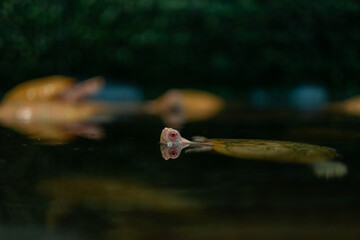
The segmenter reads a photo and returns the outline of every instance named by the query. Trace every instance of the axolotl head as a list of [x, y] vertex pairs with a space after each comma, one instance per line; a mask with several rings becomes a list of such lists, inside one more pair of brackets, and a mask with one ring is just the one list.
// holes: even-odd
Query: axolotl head
[[161, 149], [162, 155], [165, 160], [167, 160], [171, 158], [174, 159], [178, 158], [180, 154], [182, 149], [190, 145], [192, 142], [186, 139], [181, 137], [180, 133], [176, 130], [171, 128], [164, 128], [162, 131], [160, 138]]

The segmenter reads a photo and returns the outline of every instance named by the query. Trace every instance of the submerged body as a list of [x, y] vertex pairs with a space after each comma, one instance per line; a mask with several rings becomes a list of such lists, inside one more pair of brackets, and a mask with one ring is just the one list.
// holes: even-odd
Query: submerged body
[[264, 140], [248, 139], [206, 139], [205, 142], [213, 143], [212, 149], [217, 152], [229, 156], [250, 159], [272, 160], [279, 161], [297, 162], [306, 163], [320, 161], [324, 161], [333, 159], [337, 156], [337, 152], [332, 148], [309, 144], [283, 141]]
[[183, 148], [190, 147], [186, 152], [214, 151], [223, 155], [244, 159], [286, 162], [310, 164], [318, 176], [333, 177], [339, 177], [345, 175], [347, 171], [347, 167], [342, 163], [334, 160], [339, 156], [336, 150], [328, 147], [320, 146], [311, 144], [283, 141], [264, 140], [252, 139], [207, 139], [203, 137], [194, 137], [193, 142], [183, 138], [177, 130], [169, 128], [164, 128], [160, 137], [162, 155], [165, 160], [178, 158]]

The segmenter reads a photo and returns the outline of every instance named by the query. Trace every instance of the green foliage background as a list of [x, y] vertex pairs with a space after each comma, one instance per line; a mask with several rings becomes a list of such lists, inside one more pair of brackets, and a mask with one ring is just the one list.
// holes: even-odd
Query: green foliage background
[[343, 91], [360, 91], [359, 81], [360, 73], [360, 2], [353, 0], [271, 0], [235, 0], [229, 1], [209, 0], [48, 0], [3, 0], [0, 4], [0, 76], [3, 90], [27, 79], [53, 74], [61, 74], [85, 77], [100, 75], [117, 79], [130, 79], [145, 88], [194, 87], [225, 89], [232, 91], [261, 86], [287, 87], [306, 82], [321, 84], [332, 90]]

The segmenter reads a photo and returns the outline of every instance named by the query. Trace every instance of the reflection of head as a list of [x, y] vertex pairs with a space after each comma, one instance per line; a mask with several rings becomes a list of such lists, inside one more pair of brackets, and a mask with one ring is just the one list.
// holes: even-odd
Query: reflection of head
[[170, 158], [174, 159], [178, 158], [180, 154], [183, 147], [182, 144], [182, 139], [180, 134], [177, 130], [170, 128], [164, 128], [161, 134], [160, 138], [161, 148], [161, 152], [164, 159], [167, 160]]
[[167, 160], [171, 158], [174, 159], [178, 158], [180, 154], [182, 149], [188, 147], [191, 143], [189, 140], [182, 138], [180, 134], [177, 130], [170, 128], [164, 128], [162, 131], [160, 138], [161, 148], [161, 152], [164, 159]]
[[170, 147], [164, 144], [161, 144], [161, 149], [162, 157], [166, 160], [171, 159], [175, 159], [179, 157], [181, 153], [182, 147], [181, 145], [177, 145]]

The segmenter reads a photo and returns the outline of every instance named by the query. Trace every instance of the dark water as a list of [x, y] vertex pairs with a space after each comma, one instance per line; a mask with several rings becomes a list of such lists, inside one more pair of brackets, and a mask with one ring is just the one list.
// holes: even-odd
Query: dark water
[[187, 124], [181, 131], [184, 137], [199, 135], [217, 138], [249, 138], [299, 141], [333, 147], [343, 156], [341, 160], [347, 167], [347, 174], [341, 178], [318, 178], [307, 164], [279, 163], [237, 159], [212, 153], [183, 153], [178, 159], [164, 161], [159, 150], [159, 136], [164, 125], [156, 118], [141, 118], [127, 119], [103, 125], [107, 138], [98, 141], [79, 138], [67, 144], [55, 146], [42, 145], [42, 140], [30, 140], [7, 128], [0, 128], [1, 149], [0, 166], [0, 239], [200, 239], [360, 239], [360, 148], [360, 120], [352, 117], [307, 115], [299, 112], [243, 112], [235, 113], [230, 111], [208, 122]]

